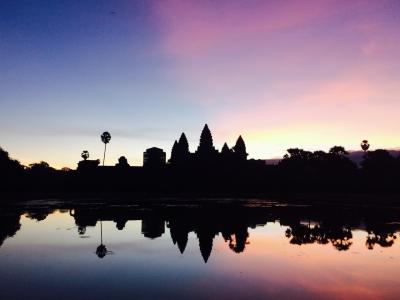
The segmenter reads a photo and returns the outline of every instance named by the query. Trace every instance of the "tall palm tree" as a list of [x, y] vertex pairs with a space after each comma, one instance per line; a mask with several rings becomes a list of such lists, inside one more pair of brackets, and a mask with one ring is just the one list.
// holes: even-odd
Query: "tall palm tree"
[[111, 136], [109, 132], [103, 132], [102, 136], [101, 134], [101, 139], [104, 144], [105, 144], [103, 160], [103, 166], [104, 166], [106, 151], [106, 145], [110, 142], [111, 138]]

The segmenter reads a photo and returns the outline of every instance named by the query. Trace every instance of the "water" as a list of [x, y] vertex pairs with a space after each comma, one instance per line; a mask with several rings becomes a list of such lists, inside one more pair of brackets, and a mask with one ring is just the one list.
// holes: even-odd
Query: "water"
[[398, 208], [350, 208], [297, 206], [261, 205], [256, 201], [242, 206], [221, 205], [217, 207], [179, 206], [167, 206], [145, 207], [141, 206], [65, 205], [38, 204], [3, 208], [0, 214], [0, 267], [0, 299], [120, 299], [124, 298], [153, 299], [306, 299], [316, 298], [337, 299], [399, 299], [400, 295], [400, 216]]

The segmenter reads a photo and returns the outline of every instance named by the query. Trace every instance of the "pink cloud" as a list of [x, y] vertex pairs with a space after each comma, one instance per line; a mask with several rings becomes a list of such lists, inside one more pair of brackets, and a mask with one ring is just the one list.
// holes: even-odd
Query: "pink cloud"
[[154, 7], [155, 15], [163, 33], [163, 47], [166, 52], [174, 55], [191, 56], [198, 54], [202, 55], [208, 51], [213, 51], [220, 47], [225, 48], [252, 37], [267, 34], [274, 31], [307, 23], [332, 13], [334, 7], [332, 1], [216, 1], [194, 1], [173, 0], [169, 1], [157, 1]]
[[374, 31], [371, 24], [378, 23], [373, 17], [369, 18], [364, 13], [370, 14], [376, 10], [379, 14], [380, 2], [347, 1], [191, 1], [158, 1], [154, 5], [154, 18], [160, 29], [160, 50], [162, 54], [172, 58], [173, 64], [168, 71], [171, 75], [185, 82], [185, 85], [207, 94], [202, 96], [204, 102], [213, 103], [215, 98], [230, 97], [239, 90], [256, 90], [261, 85], [277, 85], [283, 81], [314, 80], [328, 75], [334, 78], [355, 62], [363, 54], [367, 56], [375, 53], [385, 45], [389, 45], [394, 37], [389, 37], [384, 40], [377, 38], [382, 30]]

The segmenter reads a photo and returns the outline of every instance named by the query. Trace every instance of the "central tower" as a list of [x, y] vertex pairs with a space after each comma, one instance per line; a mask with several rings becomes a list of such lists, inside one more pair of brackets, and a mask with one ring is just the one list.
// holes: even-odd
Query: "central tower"
[[205, 124], [200, 137], [200, 142], [198, 147], [196, 153], [199, 158], [210, 159], [215, 158], [218, 153], [213, 144], [213, 140], [211, 132], [207, 124]]

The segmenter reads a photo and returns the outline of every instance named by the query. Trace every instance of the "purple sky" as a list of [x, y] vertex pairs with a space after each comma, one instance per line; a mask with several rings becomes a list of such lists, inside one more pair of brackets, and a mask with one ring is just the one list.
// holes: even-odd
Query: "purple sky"
[[169, 154], [173, 142], [184, 130], [188, 136], [191, 150], [195, 151], [203, 124], [208, 122], [218, 149], [226, 141], [232, 147], [238, 135], [243, 134], [251, 158], [282, 157], [288, 147], [328, 150], [332, 145], [342, 145], [349, 149], [358, 149], [361, 139], [369, 139], [373, 148], [394, 148], [400, 146], [400, 18], [400, 1], [362, 1], [167, 1], [19, 1], [5, 0], [0, 2], [0, 145], [25, 164], [45, 160], [55, 167], [75, 167], [82, 150], [89, 150], [92, 158], [101, 158], [103, 147], [100, 140], [101, 131], [108, 130], [112, 135], [107, 161], [113, 165], [122, 154], [134, 165], [142, 165], [142, 151], [151, 146], [161, 147]]

